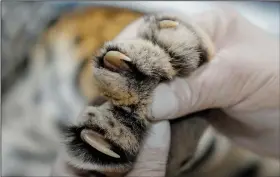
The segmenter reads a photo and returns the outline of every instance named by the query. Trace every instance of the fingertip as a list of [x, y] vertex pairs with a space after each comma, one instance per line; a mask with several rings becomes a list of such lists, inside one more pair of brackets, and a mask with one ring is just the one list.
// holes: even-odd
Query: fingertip
[[149, 116], [152, 121], [156, 121], [170, 119], [177, 111], [178, 106], [177, 99], [170, 86], [165, 83], [164, 83], [162, 84], [161, 84], [156, 88], [154, 92], [152, 104], [150, 108], [150, 115], [152, 116]]
[[140, 153], [139, 154], [133, 170], [126, 176], [130, 177], [134, 177], [159, 176], [165, 176], [166, 167], [168, 156], [169, 149], [170, 145], [170, 126], [168, 121], [162, 121], [152, 125], [151, 130], [146, 139]]
[[162, 148], [166, 150], [168, 150], [170, 141], [170, 123], [167, 121], [161, 121], [152, 125], [152, 126], [149, 137], [147, 139], [146, 146], [149, 148]]
[[200, 27], [200, 29], [204, 31], [211, 39], [212, 41], [216, 42], [217, 38], [226, 31], [227, 27], [231, 21], [237, 17], [238, 16], [238, 12], [231, 6], [227, 4], [223, 3], [219, 3], [213, 8], [201, 13], [197, 14], [192, 17], [192, 19], [196, 25]]

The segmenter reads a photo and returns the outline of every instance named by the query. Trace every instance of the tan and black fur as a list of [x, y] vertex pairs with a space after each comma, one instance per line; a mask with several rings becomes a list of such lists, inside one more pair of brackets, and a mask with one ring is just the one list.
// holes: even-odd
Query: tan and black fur
[[[133, 21], [140, 17], [141, 13], [122, 8], [89, 6], [72, 10], [67, 10], [56, 19], [50, 18], [46, 12], [43, 5], [54, 4], [57, 2], [3, 2], [3, 4], [14, 4], [15, 9], [11, 8], [7, 9], [12, 14], [16, 15], [16, 21], [10, 21], [15, 18], [3, 18], [3, 26], [9, 30], [10, 24], [20, 21], [22, 15], [20, 12], [30, 10], [33, 18], [29, 18], [27, 23], [22, 22], [25, 28], [30, 30], [20, 31], [21, 33], [12, 38], [13, 42], [18, 44], [4, 52], [11, 52], [28, 60], [27, 66], [22, 66], [26, 71], [14, 82], [13, 77], [6, 78], [15, 83], [4, 92], [2, 92], [1, 114], [2, 124], [1, 138], [2, 142], [1, 153], [1, 158], [2, 162], [1, 171], [2, 176], [49, 176], [54, 163], [59, 149], [62, 144], [56, 128], [62, 124], [78, 117], [79, 113], [88, 101], [98, 95], [92, 76], [92, 66], [89, 59], [96, 50], [103, 45], [105, 41], [112, 40], [124, 28]], [[39, 37], [34, 33], [34, 27], [30, 27], [30, 24], [45, 25], [49, 23], [49, 25]], [[21, 40], [24, 35], [33, 35], [32, 41], [23, 41]], [[31, 49], [30, 51], [19, 52], [26, 48], [27, 42]], [[7, 61], [13, 62], [13, 58], [6, 58]], [[7, 67], [2, 61], [2, 68]], [[36, 45], [31, 47], [31, 43], [36, 43]], [[45, 12], [38, 15], [38, 11]], [[31, 8], [26, 9], [22, 7], [27, 7], [31, 6]], [[12, 26], [14, 31], [17, 26]], [[52, 12], [58, 10], [54, 8]], [[52, 24], [48, 21], [52, 19]], [[7, 56], [2, 54], [2, 58]], [[40, 25], [35, 27], [42, 28]], [[12, 11], [20, 11], [17, 13]], [[36, 20], [41, 22], [36, 23]], [[44, 18], [41, 17], [45, 14]]]
[[[78, 168], [82, 166], [87, 170], [99, 171], [104, 174], [111, 172], [121, 174], [127, 172], [132, 168], [144, 138], [149, 129], [150, 123], [147, 119], [147, 110], [153, 90], [159, 83], [170, 80], [177, 76], [184, 78], [201, 65], [210, 60], [214, 52], [213, 46], [207, 36], [194, 25], [171, 16], [151, 15], [144, 17], [137, 39], [118, 41], [118, 40], [106, 43], [94, 60], [93, 72], [100, 91], [109, 101], [98, 107], [88, 107], [86, 112], [94, 116], [85, 115], [85, 121], [78, 121], [79, 127], [73, 126], [67, 129], [69, 161], [74, 166]], [[191, 115], [171, 122], [171, 145], [166, 174], [169, 177], [205, 176], [207, 174], [211, 174], [217, 177], [228, 176], [262, 176], [279, 174], [278, 161], [261, 159], [265, 162], [260, 162], [260, 158], [256, 155], [233, 145], [229, 140], [221, 135], [210, 126], [204, 119], [208, 115], [202, 112], [199, 116]], [[90, 129], [101, 134], [111, 145], [113, 151], [120, 155], [120, 159], [109, 158], [92, 147], [80, 138], [80, 132], [82, 128]], [[131, 59], [131, 62], [123, 61], [126, 67], [116, 68], [107, 68], [103, 61], [109, 51], [117, 51]], [[275, 166], [268, 167], [263, 164], [269, 162]], [[76, 159], [82, 155], [87, 158]], [[168, 23], [161, 26], [161, 22]], [[77, 138], [79, 146], [77, 147]]]
[[[27, 74], [5, 93], [5, 97], [2, 101], [2, 176], [48, 176], [60, 144], [55, 128], [63, 123], [74, 121], [73, 126], [83, 122], [79, 113], [88, 100], [93, 108], [105, 102], [104, 98], [100, 100], [96, 96], [100, 94], [93, 76], [94, 69], [91, 59], [93, 54], [105, 41], [112, 40], [124, 27], [144, 14], [126, 9], [103, 7], [87, 7], [61, 15], [61, 17], [53, 22], [46, 31], [39, 42], [31, 52], [29, 65]], [[248, 175], [248, 171], [259, 171], [261, 176], [279, 176], [279, 163], [256, 155], [233, 146], [229, 140], [218, 133], [205, 121], [203, 115], [190, 115], [171, 122], [171, 145], [167, 167], [167, 177], [174, 177], [178, 175], [182, 177], [213, 176], [225, 177], [229, 174], [241, 176], [240, 171]], [[158, 19], [148, 15], [139, 33], [140, 38], [154, 43], [151, 37], [155, 37], [158, 43], [163, 43], [163, 48], [170, 46], [169, 42], [177, 42], [179, 49], [187, 49], [187, 45], [197, 44], [195, 35], [187, 40], [177, 35], [172, 34], [172, 30], [159, 31], [157, 24]], [[197, 64], [196, 57], [188, 63], [189, 70], [178, 69], [182, 63], [172, 62], [183, 75], [195, 69], [212, 56], [205, 56]], [[183, 22], [188, 29], [180, 33], [189, 35], [187, 31], [195, 31], [201, 34], [202, 49], [210, 43], [199, 30], [188, 22]], [[99, 172], [69, 167], [80, 176], [102, 176]], [[118, 135], [120, 128], [127, 128], [122, 124], [115, 124], [111, 122], [104, 122], [98, 124], [104, 127], [114, 126], [112, 133]], [[114, 167], [113, 172], [106, 172], [106, 176], [115, 176], [131, 168], [131, 164], [123, 169]], [[174, 49], [178, 55], [185, 55], [191, 59], [189, 53], [183, 53], [194, 50], [179, 50], [173, 47], [168, 51], [162, 52], [171, 54]], [[129, 96], [122, 102], [128, 104], [139, 101], [137, 93], [133, 97]], [[114, 41], [110, 45], [120, 45]], [[208, 50], [208, 54], [212, 54], [214, 50]], [[130, 50], [126, 45], [123, 50]], [[70, 139], [61, 139], [65, 142]], [[86, 112], [92, 110], [86, 108]], [[115, 104], [120, 104], [118, 100]], [[83, 117], [87, 119], [88, 115]], [[169, 19], [174, 17], [168, 16]], [[182, 46], [178, 44], [186, 44]]]
[[[101, 172], [126, 172], [132, 168], [132, 165], [136, 158], [144, 138], [147, 133], [151, 123], [148, 120], [148, 108], [151, 102], [151, 98], [153, 91], [158, 84], [162, 82], [171, 80], [177, 76], [186, 76], [204, 62], [207, 61], [209, 47], [203, 43], [200, 34], [192, 28], [191, 29], [183, 22], [173, 17], [151, 15], [144, 19], [143, 30], [140, 31], [137, 39], [107, 42], [94, 59], [93, 71], [96, 82], [101, 92], [109, 101], [97, 107], [91, 106], [87, 107], [83, 115], [71, 126], [64, 128], [64, 133], [66, 140], [66, 149], [70, 158], [69, 163], [78, 168], [84, 168]], [[103, 137], [110, 145], [110, 149], [120, 156], [119, 158], [111, 157], [99, 151], [90, 145], [89, 141], [84, 141], [81, 137], [81, 132], [85, 129], [97, 133]], [[109, 60], [107, 54], [115, 52], [117, 56]], [[172, 35], [172, 42], [164, 37]], [[123, 60], [122, 57], [128, 57], [129, 60]], [[189, 40], [181, 40], [182, 37]]]

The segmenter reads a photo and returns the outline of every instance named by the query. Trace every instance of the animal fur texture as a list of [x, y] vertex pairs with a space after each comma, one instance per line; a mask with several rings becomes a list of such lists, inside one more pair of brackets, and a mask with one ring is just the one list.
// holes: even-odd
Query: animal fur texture
[[[172, 16], [148, 15], [144, 19], [136, 39], [109, 42], [104, 45], [99, 54], [94, 59], [93, 73], [100, 91], [108, 100], [100, 105], [89, 106], [77, 121], [73, 125], [63, 128], [66, 141], [66, 150], [71, 168], [97, 172], [108, 176], [123, 175], [132, 168], [144, 138], [148, 131], [150, 124], [148, 120], [148, 109], [153, 91], [159, 83], [170, 80], [177, 76], [185, 77], [201, 65], [210, 60], [214, 52], [213, 47], [206, 35], [195, 26]], [[201, 117], [190, 120], [186, 118], [181, 121], [171, 123], [172, 131], [172, 140], [167, 169], [167, 176], [204, 176], [209, 173], [216, 177], [223, 176], [268, 176], [279, 175], [278, 162], [269, 159], [264, 162], [275, 165], [269, 167], [261, 163], [256, 155], [231, 144], [229, 140], [215, 132]], [[100, 138], [106, 141], [102, 151], [90, 142]], [[83, 130], [90, 136], [90, 140], [83, 139]], [[184, 135], [186, 143], [181, 143]], [[107, 149], [112, 152], [106, 153]]]
[[[65, 126], [67, 122], [72, 122], [77, 127], [76, 121], [82, 124], [89, 117], [81, 110], [92, 111], [92, 108], [103, 103], [97, 97], [100, 93], [97, 87], [97, 82], [92, 73], [94, 72], [90, 59], [95, 51], [106, 41], [110, 41], [127, 25], [143, 14], [115, 8], [87, 8], [62, 15], [59, 19], [52, 23], [31, 52], [28, 72], [6, 92], [2, 101], [2, 176], [47, 176], [57, 154], [57, 150], [63, 145], [59, 136], [58, 127]], [[218, 176], [216, 177], [258, 175], [263, 177], [268, 176], [279, 176], [279, 165], [278, 161], [263, 158], [234, 146], [229, 140], [218, 133], [199, 115], [192, 115], [171, 122], [171, 145], [167, 167], [167, 177]], [[165, 46], [169, 44], [163, 34], [156, 31], [152, 22], [157, 19], [149, 17], [142, 29], [141, 36], [153, 44], [153, 37]], [[202, 63], [183, 63], [185, 66], [179, 64], [179, 59], [172, 63], [178, 69], [175, 73], [184, 75], [193, 70]], [[120, 105], [147, 100], [145, 95], [137, 91], [132, 100], [130, 95], [121, 101], [115, 99], [114, 104]], [[122, 47], [123, 51], [129, 51], [133, 55], [134, 51], [139, 49], [130, 50], [125, 43], [123, 46], [118, 43], [112, 42], [103, 48], [103, 54], [111, 46]], [[100, 173], [75, 168], [74, 171], [81, 176], [87, 175], [100, 176]], [[118, 124], [119, 119], [115, 119], [112, 134], [117, 135], [121, 127], [127, 130], [124, 123]], [[113, 166], [113, 173], [105, 172], [108, 176], [119, 174], [120, 169], [118, 165], [117, 170]], [[107, 127], [113, 124], [100, 119], [104, 123], [96, 122], [99, 126]], [[131, 168], [132, 163], [123, 168], [123, 172]], [[159, 55], [167, 55], [167, 51], [161, 51]], [[154, 74], [147, 67], [145, 73]], [[124, 142], [123, 147], [130, 149], [129, 145]], [[127, 135], [134, 137], [136, 132], [130, 134], [128, 130]], [[145, 115], [145, 107], [139, 114]], [[133, 42], [128, 45], [143, 45]], [[116, 96], [123, 97], [127, 93], [123, 93]], [[84, 120], [79, 119], [82, 115], [86, 115]], [[115, 82], [115, 84], [121, 83], [122, 79]], [[170, 49], [170, 55], [176, 48]], [[180, 54], [189, 57], [186, 52]], [[91, 107], [85, 107], [90, 101]], [[104, 103], [103, 107], [105, 109], [108, 103]], [[126, 105], [123, 110], [129, 111]], [[111, 111], [100, 111], [103, 114]], [[109, 138], [115, 139], [109, 133]], [[142, 42], [145, 47], [147, 42]], [[161, 66], [156, 61], [155, 65]], [[107, 97], [112, 92], [107, 92]], [[201, 44], [207, 44], [208, 40]], [[164, 75], [165, 71], [159, 74]], [[164, 71], [164, 67], [159, 69]], [[203, 50], [204, 46], [199, 47]], [[159, 34], [154, 36], [150, 34]], [[135, 148], [141, 148], [141, 145]]]
[[[90, 66], [89, 58], [95, 50], [102, 46], [105, 41], [111, 40], [125, 27], [134, 20], [140, 17], [141, 13], [119, 8], [99, 7], [86, 7], [64, 13], [56, 19], [51, 18], [40, 22], [49, 26], [41, 36], [35, 36], [39, 40], [29, 42], [36, 43], [30, 51], [24, 51], [30, 55], [22, 53], [22, 57], [28, 59], [28, 64], [25, 71], [5, 93], [2, 93], [2, 107], [1, 111], [2, 125], [2, 165], [1, 172], [2, 176], [49, 176], [58, 151], [62, 143], [56, 128], [61, 124], [77, 117], [88, 101], [98, 94], [92, 81], [92, 73]], [[12, 46], [11, 51], [19, 52], [17, 47], [25, 47], [23, 46]], [[13, 23], [7, 18], [3, 18], [4, 24]], [[19, 41], [17, 34], [11, 39], [14, 41]], [[29, 3], [23, 3], [25, 7], [34, 7]], [[8, 57], [6, 62], [12, 62], [14, 58]], [[23, 7], [14, 3], [16, 10]], [[30, 18], [30, 20], [42, 20], [45, 18]], [[26, 42], [21, 42], [20, 45], [27, 45]], [[7, 12], [13, 10], [12, 8], [7, 8]], [[13, 18], [20, 19], [20, 15]], [[27, 34], [34, 34], [27, 30]], [[35, 7], [40, 7], [39, 2]], [[2, 68], [5, 67], [2, 62]]]

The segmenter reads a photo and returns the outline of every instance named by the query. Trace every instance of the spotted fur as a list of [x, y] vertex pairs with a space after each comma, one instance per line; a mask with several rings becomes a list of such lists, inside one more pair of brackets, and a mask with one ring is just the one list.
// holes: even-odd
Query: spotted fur
[[[91, 110], [96, 110], [97, 105], [103, 104], [107, 100], [95, 98], [100, 93], [93, 75], [93, 69], [91, 59], [94, 52], [106, 41], [111, 40], [129, 23], [143, 14], [116, 8], [96, 8], [92, 7], [64, 14], [58, 19], [53, 20], [39, 42], [31, 53], [28, 71], [17, 83], [6, 92], [2, 101], [2, 176], [48, 176], [62, 142], [70, 141], [74, 137], [79, 138], [79, 131], [85, 127], [85, 122], [101, 114], [93, 115]], [[279, 176], [279, 162], [272, 159], [263, 158], [232, 145], [230, 141], [218, 133], [203, 120], [204, 116], [191, 115], [171, 122], [171, 145], [167, 167], [167, 177], [178, 177], [209, 176], [225, 177], [229, 174], [243, 176], [256, 174], [262, 177], [269, 176]], [[183, 19], [167, 15], [147, 16], [139, 32], [139, 37], [142, 44], [151, 43], [158, 48], [160, 56], [167, 55], [176, 75], [187, 75], [214, 55], [209, 41], [206, 37], [197, 38], [197, 34], [204, 36], [193, 24], [191, 25]], [[136, 146], [135, 141], [130, 141], [133, 145], [126, 143], [128, 138], [124, 138], [119, 142], [115, 138], [126, 131], [125, 137], [141, 139], [141, 135], [145, 130], [138, 129], [130, 130], [128, 126], [134, 126], [135, 122], [126, 119], [120, 123], [120, 119], [104, 119], [108, 122], [101, 122], [97, 119], [93, 122], [99, 126], [93, 127], [91, 123], [89, 127], [100, 133], [104, 133], [112, 142], [118, 142], [116, 149], [121, 145], [119, 152], [134, 149], [135, 153], [140, 146]], [[119, 176], [121, 172], [126, 171], [131, 168], [132, 164], [125, 165], [125, 163], [110, 171], [100, 173], [95, 170], [84, 170], [91, 168], [94, 163], [85, 163], [72, 157], [68, 159], [85, 168], [81, 169], [68, 164], [68, 169], [79, 176]], [[182, 26], [180, 34], [194, 40], [190, 45], [188, 41], [183, 41], [170, 30], [157, 35], [158, 28], [155, 22], [168, 18], [182, 21], [186, 26]], [[120, 115], [124, 112], [131, 112], [130, 103], [149, 102], [145, 94], [138, 98], [140, 90], [136, 90], [133, 99], [128, 99], [113, 101], [113, 104], [122, 105], [123, 110], [116, 110]], [[128, 42], [110, 42], [105, 45], [119, 47], [122, 52], [128, 51], [132, 56], [134, 51], [127, 48]], [[62, 126], [69, 138], [58, 139], [57, 126]], [[140, 66], [148, 75], [154, 76], [150, 67], [141, 67], [149, 64], [138, 60]], [[79, 141], [72, 141], [75, 151], [80, 151], [84, 149], [84, 144]], [[201, 55], [187, 55], [188, 45], [195, 46], [192, 51], [200, 51]], [[181, 51], [171, 46], [172, 41], [180, 45], [185, 42]], [[146, 114], [146, 105], [137, 111], [141, 116]], [[170, 76], [175, 74], [165, 75], [165, 69], [162, 73], [157, 71], [156, 75], [165, 76]], [[104, 113], [110, 113], [106, 108], [107, 102], [100, 111]], [[178, 63], [187, 58], [193, 60], [189, 63]], [[157, 37], [155, 42], [144, 33]], [[163, 65], [155, 61], [160, 70], [164, 69]], [[199, 39], [203, 40], [200, 47], [196, 45]], [[90, 106], [85, 108], [81, 114], [82, 109], [88, 101]], [[126, 159], [132, 162], [136, 154]], [[75, 126], [69, 126], [65, 122], [72, 122]], [[169, 42], [166, 36], [173, 36]], [[170, 78], [162, 77], [160, 82]], [[126, 96], [125, 91], [120, 97]], [[104, 46], [105, 51], [110, 47]], [[130, 45], [137, 45], [133, 41]], [[85, 115], [82, 120], [80, 115]], [[196, 32], [193, 36], [190, 32]], [[96, 168], [101, 169], [102, 165]], [[86, 114], [88, 110], [91, 114]], [[170, 35], [165, 36], [166, 32]]]
[[[94, 97], [98, 95], [93, 79], [90, 58], [94, 52], [106, 41], [111, 40], [125, 27], [134, 20], [140, 17], [141, 13], [120, 8], [100, 7], [86, 7], [73, 10], [67, 10], [55, 19], [49, 17], [44, 5], [56, 4], [51, 2], [13, 2], [5, 2], [13, 7], [6, 10], [7, 14], [3, 20], [3, 25], [7, 31], [15, 31], [17, 26], [5, 25], [15, 23], [19, 21], [27, 26], [25, 31], [17, 30], [22, 32], [11, 39], [13, 43], [17, 43], [10, 50], [20, 56], [27, 59], [28, 67], [21, 67], [26, 70], [20, 76], [11, 87], [2, 93], [1, 114], [2, 125], [1, 138], [2, 142], [1, 155], [2, 162], [1, 171], [2, 176], [46, 176], [50, 175], [52, 167], [56, 159], [57, 154], [63, 142], [60, 138], [58, 127], [76, 118], [87, 103]], [[45, 26], [49, 25], [40, 36], [34, 33], [34, 25], [40, 25], [35, 27], [41, 29], [41, 24]], [[19, 20], [26, 17], [20, 12], [29, 10], [32, 15], [26, 20], [31, 23], [25, 23]], [[21, 50], [26, 48], [27, 42], [36, 43], [28, 51], [20, 52]], [[33, 41], [19, 42], [25, 34], [33, 37], [28, 39]], [[56, 8], [50, 6], [52, 16]], [[9, 14], [19, 15], [12, 18], [8, 18]], [[5, 58], [8, 62], [12, 62], [14, 58]], [[15, 13], [16, 9], [20, 13]], [[38, 11], [43, 13], [38, 15]], [[40, 23], [35, 21], [40, 19]], [[10, 81], [14, 77], [9, 77]], [[26, 9], [23, 7], [31, 7]], [[52, 19], [52, 23], [48, 22]], [[6, 67], [3, 63], [2, 67]], [[41, 17], [45, 14], [44, 18]]]
[[[111, 136], [106, 133], [102, 135], [112, 144], [116, 144], [122, 149], [113, 149], [121, 154], [125, 154], [133, 158], [129, 159], [122, 155], [119, 161], [111, 160], [109, 163], [106, 158], [92, 151], [86, 155], [91, 157], [90, 165], [87, 160], [87, 168], [83, 165], [84, 158], [79, 159], [80, 162], [69, 160], [69, 163], [79, 168], [81, 165], [87, 170], [91, 170], [98, 171], [104, 174], [111, 171], [122, 173], [130, 170], [133, 166], [134, 161], [141, 147], [142, 142], [149, 128], [150, 123], [147, 119], [148, 114], [147, 109], [151, 101], [151, 96], [154, 89], [159, 83], [170, 80], [177, 76], [182, 77], [186, 77], [193, 71], [204, 63], [210, 60], [214, 52], [213, 46], [209, 46], [209, 39], [205, 39], [205, 35], [196, 26], [172, 16], [158, 15], [150, 15], [145, 17], [136, 39], [126, 40], [116, 40], [106, 43], [100, 51], [98, 55], [94, 57], [93, 72], [100, 91], [108, 100], [107, 104], [91, 111], [94, 115], [97, 111], [99, 116], [90, 118], [104, 121], [97, 123], [91, 123], [83, 122], [83, 125], [87, 127], [96, 126], [105, 128], [105, 132], [115, 133], [115, 127], [110, 126], [107, 115], [110, 114], [109, 119], [113, 122], [117, 122], [118, 129], [125, 126], [132, 126], [137, 127], [136, 129], [130, 129], [130, 135], [123, 134], [123, 136], [116, 135]], [[261, 176], [266, 175], [258, 171], [268, 168], [263, 165], [270, 160], [266, 159], [262, 160], [256, 155], [233, 145], [229, 140], [214, 130], [204, 119], [208, 113], [202, 112], [200, 116], [191, 115], [187, 117], [171, 122], [171, 145], [167, 167], [166, 176], [171, 177], [204, 176], [208, 173], [218, 177], [240, 175], [249, 173], [256, 176]], [[118, 51], [129, 57], [132, 61], [127, 63], [132, 70], [116, 73], [106, 69], [103, 60], [105, 54], [110, 51]], [[172, 20], [179, 21], [179, 26], [173, 29], [161, 29], [159, 23], [163, 20]], [[270, 170], [270, 174], [275, 175], [279, 174], [279, 169], [275, 168], [279, 162], [273, 161], [274, 166]], [[75, 151], [83, 151], [86, 145], [83, 145], [68, 154], [74, 158]], [[128, 121], [129, 125], [122, 121], [125, 119]], [[114, 140], [114, 136], [119, 138]], [[123, 114], [120, 114], [120, 109]]]

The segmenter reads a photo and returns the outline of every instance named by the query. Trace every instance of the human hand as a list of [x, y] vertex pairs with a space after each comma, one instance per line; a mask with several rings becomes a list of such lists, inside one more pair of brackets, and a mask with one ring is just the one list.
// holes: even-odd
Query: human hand
[[[221, 11], [212, 11], [201, 15], [193, 16], [193, 20], [210, 35], [216, 45], [217, 51], [215, 58], [211, 63], [201, 68], [190, 77], [185, 79], [178, 78], [171, 82], [158, 87], [155, 93], [154, 103], [152, 106], [152, 113], [156, 120], [165, 119], [171, 119], [192, 112], [209, 108], [221, 107], [229, 115], [236, 118], [226, 119], [224, 116], [220, 125], [215, 126], [222, 128], [227, 120], [237, 120], [242, 124], [253, 128], [259, 133], [257, 139], [254, 137], [247, 137], [227, 127], [220, 130], [228, 130], [227, 134], [237, 141], [254, 149], [254, 144], [268, 145], [264, 149], [268, 153], [277, 151], [277, 130], [277, 115], [279, 118], [279, 102], [276, 101], [279, 96], [279, 90], [277, 86], [279, 66], [277, 62], [277, 41], [268, 38], [264, 32], [250, 24], [236, 14], [228, 14]], [[140, 153], [134, 169], [128, 176], [164, 176], [169, 147], [170, 135], [170, 128], [167, 120], [154, 125], [152, 129], [152, 133], [144, 143], [144, 147]], [[74, 176], [65, 166], [66, 162], [62, 153], [56, 162], [52, 176]], [[135, 35], [141, 20], [138, 20], [127, 27], [116, 39], [132, 38]], [[266, 116], [275, 122], [265, 122], [261, 116], [266, 114], [269, 109], [275, 110], [275, 115]], [[271, 75], [275, 74], [275, 78], [265, 84], [257, 91], [258, 87]], [[264, 43], [275, 45], [268, 49], [263, 48]], [[252, 80], [254, 84], [248, 84], [248, 79], [259, 78]], [[262, 44], [254, 43], [252, 41], [262, 41]], [[267, 50], [276, 51], [270, 53], [266, 54]], [[212, 120], [213, 125], [220, 122]], [[259, 100], [263, 101], [263, 104], [259, 104]], [[227, 83], [228, 79], [232, 82]], [[255, 51], [251, 54], [249, 51]], [[267, 56], [267, 62], [264, 60]], [[270, 102], [266, 101], [271, 98]], [[262, 121], [266, 123], [262, 125]], [[259, 74], [263, 75], [258, 77]]]
[[257, 27], [235, 12], [229, 9], [224, 10], [218, 9], [218, 10], [206, 12], [202, 14], [192, 17], [193, 21], [210, 36], [216, 48], [216, 52], [213, 59], [207, 64], [197, 70], [187, 78], [177, 78], [171, 82], [162, 84], [156, 89], [152, 106], [152, 114], [155, 120], [172, 119], [190, 113], [206, 109], [220, 108], [224, 112], [217, 111], [213, 111], [209, 121], [219, 130], [237, 143], [258, 153], [275, 156], [279, 155], [280, 144], [279, 143], [280, 126], [279, 75], [279, 40]]

